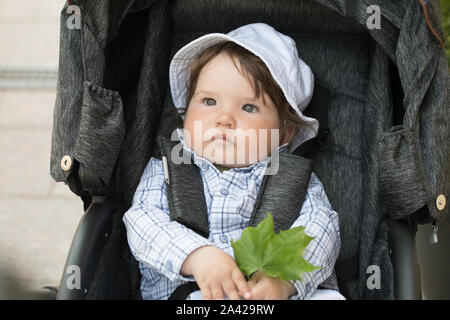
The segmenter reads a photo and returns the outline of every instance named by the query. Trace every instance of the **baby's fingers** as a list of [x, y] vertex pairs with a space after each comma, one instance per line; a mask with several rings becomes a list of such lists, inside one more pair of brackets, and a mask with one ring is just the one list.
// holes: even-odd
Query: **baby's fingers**
[[211, 291], [209, 287], [203, 287], [202, 289], [201, 287], [202, 299], [205, 300], [211, 300], [212, 296], [212, 295]]
[[215, 283], [211, 286], [212, 299], [215, 300], [222, 300], [224, 299], [222, 287], [219, 285]]
[[223, 285], [223, 290], [230, 300], [240, 300], [240, 298], [235, 286], [234, 282], [230, 279], [229, 279], [225, 281]]
[[253, 285], [251, 291], [253, 301], [254, 300], [263, 300], [265, 297], [267, 288], [266, 290], [263, 285], [260, 284], [262, 283], [257, 283]]
[[246, 300], [251, 299], [251, 292], [245, 279], [242, 273], [239, 269], [235, 269], [232, 274], [232, 278], [239, 291], [240, 295], [244, 297]]

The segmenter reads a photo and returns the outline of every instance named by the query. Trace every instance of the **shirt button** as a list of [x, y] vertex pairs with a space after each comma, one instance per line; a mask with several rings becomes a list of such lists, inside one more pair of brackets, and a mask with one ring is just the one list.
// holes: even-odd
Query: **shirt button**
[[72, 163], [71, 157], [67, 155], [66, 155], [62, 157], [61, 162], [60, 164], [63, 171], [69, 171], [71, 167]]
[[229, 192], [227, 188], [222, 188], [220, 191], [222, 195], [226, 196], [229, 195]]
[[206, 171], [207, 171], [209, 167], [208, 164], [204, 163], [202, 165], [202, 169]]
[[441, 194], [437, 197], [436, 202], [436, 206], [439, 211], [442, 211], [445, 207], [446, 203], [446, 199], [444, 195], [442, 194]]
[[228, 238], [225, 234], [221, 234], [219, 237], [219, 238], [222, 243], [226, 243], [228, 242]]
[[311, 284], [309, 283], [307, 283], [305, 289], [305, 293], [308, 294], [311, 290]]

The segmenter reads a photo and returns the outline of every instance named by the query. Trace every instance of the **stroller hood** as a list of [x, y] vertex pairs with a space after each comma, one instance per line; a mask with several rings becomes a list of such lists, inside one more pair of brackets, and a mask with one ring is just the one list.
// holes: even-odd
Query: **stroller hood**
[[[450, 133], [448, 129], [449, 117], [449, 74], [444, 50], [441, 46], [443, 34], [440, 18], [439, 1], [406, 1], [386, 0], [381, 3], [379, 27], [367, 31], [397, 68], [404, 94], [403, 103], [404, 114], [401, 124], [386, 128], [384, 136], [379, 140], [380, 183], [388, 207], [402, 216], [409, 214], [426, 205], [433, 219], [440, 219], [449, 213], [448, 206], [437, 206], [438, 196], [449, 198], [450, 167], [448, 166]], [[69, 159], [71, 164], [80, 163], [85, 167], [101, 173], [102, 184], [109, 185], [117, 160], [123, 169], [116, 178], [128, 193], [125, 198], [129, 201], [150, 153], [149, 145], [134, 143], [123, 144], [124, 140], [135, 141], [140, 133], [153, 125], [149, 119], [137, 119], [133, 126], [140, 126], [139, 130], [124, 130], [132, 125], [123, 122], [123, 111], [112, 112], [113, 118], [107, 121], [102, 131], [87, 133], [83, 126], [89, 126], [89, 112], [97, 113], [98, 110], [81, 110], [83, 104], [88, 104], [100, 95], [112, 101], [106, 103], [120, 105], [117, 92], [107, 89], [105, 65], [108, 61], [106, 48], [112, 43], [127, 16], [141, 12], [164, 1], [149, 0], [145, 1], [129, 0], [121, 2], [73, 0], [69, 4], [78, 6], [82, 13], [83, 22], [81, 29], [69, 32], [66, 38], [61, 38], [60, 67], [54, 117], [51, 154], [51, 175], [57, 181], [67, 181], [75, 165], [63, 166], [61, 161]], [[371, 12], [365, 0], [313, 0], [316, 2], [366, 27]], [[121, 128], [102, 142], [91, 136], [109, 131], [108, 124]], [[127, 170], [127, 163], [135, 163], [139, 170]], [[68, 13], [77, 13], [75, 9], [69, 11], [70, 6], [62, 10]], [[78, 53], [71, 45], [85, 48]], [[144, 92], [145, 88], [138, 88], [137, 96]], [[70, 43], [78, 40], [80, 31], [82, 36], [77, 44]], [[67, 28], [67, 21], [62, 21], [62, 26]], [[400, 185], [390, 181], [403, 181]], [[125, 122], [133, 120], [131, 115]], [[136, 155], [143, 156], [139, 161]]]
[[[296, 41], [302, 59], [314, 73], [315, 88], [309, 107], [301, 111], [305, 116], [317, 119], [321, 123], [316, 137], [305, 142], [293, 152], [314, 160], [314, 171], [322, 181], [332, 206], [340, 215], [341, 249], [336, 268], [340, 288], [345, 290], [350, 298], [393, 298], [393, 273], [388, 249], [387, 220], [404, 218], [425, 223], [446, 217], [449, 213], [450, 170], [449, 161], [450, 144], [449, 75], [447, 59], [442, 44], [443, 34], [438, 0], [372, 1], [379, 5], [370, 6], [366, 0], [239, 1], [231, 0], [147, 0], [99, 1], [72, 0], [61, 11], [60, 56], [51, 150], [50, 171], [55, 181], [63, 181], [89, 206], [93, 195], [106, 195], [115, 201], [115, 227], [106, 249], [115, 259], [108, 257], [100, 264], [116, 271], [98, 273], [98, 283], [112, 283], [112, 276], [127, 273], [114, 268], [125, 260], [116, 247], [124, 248], [125, 236], [121, 216], [130, 207], [137, 185], [150, 158], [161, 156], [156, 141], [158, 135], [167, 135], [182, 122], [180, 117], [164, 117], [176, 110], [169, 86], [169, 64], [175, 53], [187, 43], [209, 33], [227, 33], [243, 25], [264, 22]], [[369, 290], [366, 285], [367, 277], [366, 270], [369, 265], [381, 265], [383, 286], [381, 290]], [[80, 12], [82, 17], [79, 29], [70, 23]], [[319, 105], [317, 101], [324, 97], [325, 104]]]

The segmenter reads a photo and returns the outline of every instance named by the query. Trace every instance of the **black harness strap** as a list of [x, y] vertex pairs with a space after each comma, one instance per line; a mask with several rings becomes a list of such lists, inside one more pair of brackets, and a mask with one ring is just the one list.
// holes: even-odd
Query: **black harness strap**
[[311, 160], [295, 155], [283, 152], [273, 156], [270, 165], [274, 165], [274, 162], [279, 161], [277, 174], [271, 175], [265, 175], [262, 182], [249, 225], [256, 226], [267, 217], [267, 212], [270, 212], [274, 220], [274, 230], [277, 234], [280, 230], [288, 230], [298, 217], [300, 211], [305, 198], [313, 167], [313, 163]]
[[[209, 238], [209, 227], [206, 200], [204, 196], [203, 183], [197, 167], [193, 162], [191, 157], [189, 157], [182, 151], [182, 147], [180, 141], [171, 141], [170, 138], [163, 136], [158, 136], [157, 140], [161, 151], [161, 158], [166, 157], [169, 177], [169, 183], [166, 182], [166, 186], [171, 220], [176, 221], [182, 224], [206, 238]], [[175, 159], [171, 158], [173, 154]], [[177, 164], [182, 160], [181, 164]]]

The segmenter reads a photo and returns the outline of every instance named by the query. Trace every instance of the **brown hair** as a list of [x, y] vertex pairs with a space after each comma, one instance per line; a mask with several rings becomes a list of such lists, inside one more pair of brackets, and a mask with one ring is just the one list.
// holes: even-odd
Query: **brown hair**
[[187, 66], [187, 70], [184, 70], [189, 74], [186, 85], [187, 90], [185, 104], [185, 108], [180, 108], [179, 114], [184, 114], [195, 92], [199, 76], [204, 66], [215, 57], [221, 53], [225, 53], [230, 56], [237, 70], [239, 70], [233, 58], [237, 58], [241, 66], [241, 70], [249, 81], [258, 99], [261, 95], [265, 104], [264, 93], [270, 98], [276, 107], [280, 124], [280, 140], [282, 140], [286, 131], [286, 127], [289, 123], [295, 127], [306, 124], [294, 111], [286, 99], [283, 92], [278, 84], [273, 78], [265, 63], [258, 57], [246, 49], [231, 41], [226, 41], [212, 45], [201, 52], [192, 64]]

